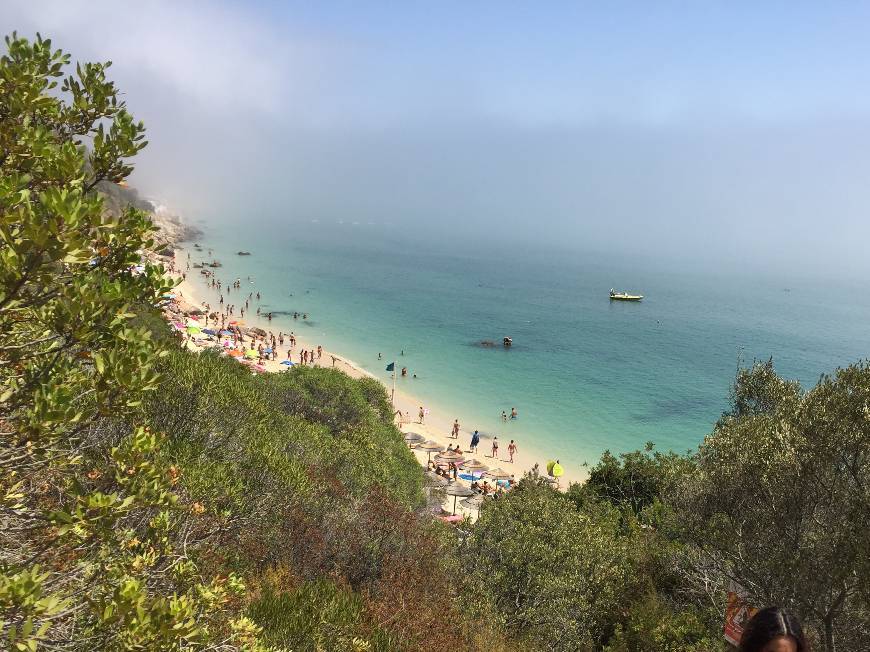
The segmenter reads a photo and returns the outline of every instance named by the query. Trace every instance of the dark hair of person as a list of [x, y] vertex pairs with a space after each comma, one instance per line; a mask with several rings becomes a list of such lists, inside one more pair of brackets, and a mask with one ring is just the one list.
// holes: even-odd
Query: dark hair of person
[[757, 612], [745, 626], [739, 649], [740, 652], [761, 652], [769, 642], [781, 636], [791, 636], [797, 645], [797, 652], [810, 652], [800, 623], [797, 618], [779, 607], [768, 607]]

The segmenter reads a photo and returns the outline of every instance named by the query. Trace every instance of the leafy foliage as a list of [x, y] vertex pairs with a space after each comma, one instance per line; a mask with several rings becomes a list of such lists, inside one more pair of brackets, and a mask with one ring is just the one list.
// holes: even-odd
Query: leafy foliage
[[531, 479], [526, 479], [505, 497], [487, 505], [463, 550], [464, 561], [484, 590], [492, 593], [497, 612], [501, 614], [507, 628], [543, 648], [555, 650], [593, 650], [605, 638], [607, 618], [621, 606], [632, 567], [627, 540], [617, 537], [618, 516], [613, 510], [602, 509], [597, 513], [580, 513], [564, 495]]
[[[212, 524], [203, 532], [190, 532], [192, 540], [209, 536], [208, 562], [216, 569], [230, 568], [269, 588], [251, 605], [251, 618], [263, 624], [265, 640], [296, 649], [333, 635], [335, 649], [355, 649], [353, 645], [395, 646], [388, 649], [442, 649], [444, 645], [461, 645], [478, 631], [458, 611], [458, 586], [449, 571], [454, 543], [439, 526], [412, 510], [422, 503], [421, 469], [391, 422], [384, 389], [328, 369], [296, 368], [282, 374], [255, 376], [232, 360], [209, 353], [196, 354], [177, 348], [160, 363], [165, 380], [142, 406], [146, 422], [174, 434], [163, 455], [184, 470], [178, 487], [187, 500], [203, 506], [203, 518]], [[284, 605], [297, 605], [302, 595], [314, 600], [305, 613], [319, 603], [326, 612], [337, 608], [342, 615], [323, 628], [298, 614], [287, 614], [273, 624], [265, 615]], [[276, 569], [288, 569], [284, 584], [274, 581]], [[436, 639], [429, 635], [435, 626], [440, 632]]]
[[175, 533], [188, 516], [178, 507], [170, 470], [156, 458], [161, 436], [130, 423], [122, 430], [107, 423], [134, 412], [144, 396], [159, 385], [154, 363], [163, 352], [148, 330], [133, 323], [134, 309], [150, 311], [169, 286], [161, 268], [146, 264], [140, 274], [132, 270], [151, 243], [151, 227], [146, 215], [131, 208], [118, 215], [107, 212], [95, 186], [104, 181], [120, 181], [133, 170], [127, 160], [145, 146], [143, 126], [131, 118], [106, 72], [110, 64], [77, 64], [74, 74], [65, 74], [70, 58], [41, 37], [32, 42], [14, 35], [6, 39], [8, 54], [0, 59], [0, 314], [0, 501], [0, 602], [3, 636], [11, 649], [28, 650], [44, 645], [54, 649], [172, 649], [217, 641], [228, 648], [244, 640], [254, 645], [255, 628], [228, 616], [226, 609], [244, 590], [235, 577], [204, 578], [176, 544]]
[[576, 483], [569, 487], [568, 495], [579, 506], [590, 500], [603, 500], [620, 510], [629, 510], [635, 517], [661, 499], [663, 492], [676, 478], [690, 470], [693, 463], [690, 458], [672, 453], [664, 454], [654, 450], [653, 444], [649, 443], [644, 451], [634, 451], [622, 454], [617, 458], [606, 450], [598, 463], [592, 468], [586, 481], [582, 484]]
[[771, 365], [758, 365], [738, 376], [735, 391], [739, 401], [700, 448], [697, 471], [686, 478], [681, 492], [675, 498], [688, 538], [702, 553], [701, 562], [743, 587], [752, 603], [759, 605], [779, 604], [793, 610], [816, 634], [827, 650], [834, 650], [837, 639], [848, 649], [862, 649], [870, 644], [867, 580], [870, 575], [870, 491], [870, 366], [862, 362], [840, 370], [803, 394], [773, 374]]

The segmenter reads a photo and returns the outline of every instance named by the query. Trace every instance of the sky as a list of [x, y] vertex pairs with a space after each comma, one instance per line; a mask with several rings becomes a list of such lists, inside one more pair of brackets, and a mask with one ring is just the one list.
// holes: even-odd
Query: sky
[[42, 33], [79, 60], [113, 60], [111, 72], [134, 115], [146, 123], [150, 145], [138, 158], [132, 184], [196, 221], [231, 220], [243, 228], [289, 229], [315, 220], [375, 222], [420, 238], [656, 257], [676, 263], [867, 278], [870, 262], [865, 250], [870, 234], [870, 39], [866, 38], [870, 4], [843, 2], [471, 2], [137, 2], [2, 0], [0, 22], [3, 32]]

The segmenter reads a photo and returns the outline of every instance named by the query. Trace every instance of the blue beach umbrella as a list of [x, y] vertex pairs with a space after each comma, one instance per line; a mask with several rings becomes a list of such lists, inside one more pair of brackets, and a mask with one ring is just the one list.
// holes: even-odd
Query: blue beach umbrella
[[209, 335], [215, 336], [218, 334], [215, 330], [209, 329], [202, 329], [202, 333]]
[[285, 360], [280, 363], [280, 364], [285, 365], [289, 367], [294, 365], [294, 363], [289, 360]]

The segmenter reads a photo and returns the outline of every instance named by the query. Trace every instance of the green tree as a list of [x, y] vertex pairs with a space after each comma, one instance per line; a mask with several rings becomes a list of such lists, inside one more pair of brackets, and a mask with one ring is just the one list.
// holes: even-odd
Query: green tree
[[507, 495], [486, 505], [461, 551], [463, 563], [470, 574], [470, 580], [493, 599], [493, 608], [511, 634], [531, 645], [550, 650], [597, 650], [609, 637], [612, 622], [626, 602], [626, 592], [633, 578], [633, 559], [628, 538], [618, 536], [620, 514], [602, 504], [597, 511], [579, 512], [571, 500], [533, 478], [526, 478]]
[[140, 274], [133, 271], [151, 242], [152, 227], [144, 214], [131, 208], [115, 215], [107, 211], [97, 189], [100, 183], [121, 181], [133, 170], [128, 160], [145, 146], [143, 125], [132, 118], [106, 72], [111, 63], [80, 63], [67, 75], [70, 58], [41, 36], [32, 41], [13, 35], [6, 39], [8, 53], [0, 59], [0, 386], [0, 622], [5, 648], [30, 651], [41, 644], [51, 649], [131, 649], [172, 650], [214, 642], [255, 644], [256, 627], [248, 620], [223, 618], [243, 587], [234, 577], [204, 578], [175, 543], [175, 534], [187, 518], [172, 488], [174, 471], [156, 460], [161, 436], [139, 427], [118, 425], [159, 382], [153, 366], [161, 351], [147, 330], [134, 323], [134, 309], [152, 310], [168, 287], [161, 268], [146, 264]]
[[606, 652], [634, 652], [640, 650], [647, 652], [714, 652], [726, 648], [720, 631], [721, 625], [718, 612], [714, 614], [718, 619], [714, 626], [710, 622], [710, 614], [695, 608], [685, 607], [680, 608], [667, 603], [661, 596], [655, 593], [648, 593], [633, 603], [625, 618], [621, 620], [614, 635], [603, 649]]
[[687, 477], [675, 501], [687, 536], [702, 553], [700, 561], [704, 568], [736, 582], [747, 592], [750, 602], [759, 606], [780, 605], [795, 611], [829, 651], [866, 649], [870, 644], [870, 615], [868, 611], [868, 582], [870, 571], [870, 366], [863, 362], [838, 371], [805, 393], [775, 376], [769, 363], [757, 365], [738, 376], [734, 393], [737, 400], [699, 450], [697, 471]]
[[620, 510], [629, 510], [636, 516], [661, 499], [663, 491], [678, 477], [688, 471], [693, 463], [690, 457], [654, 451], [654, 445], [650, 442], [643, 451], [634, 451], [615, 456], [608, 451], [604, 452], [600, 460], [590, 471], [589, 476], [585, 482], [572, 484], [569, 488], [568, 494], [580, 508], [586, 501], [604, 500]]

